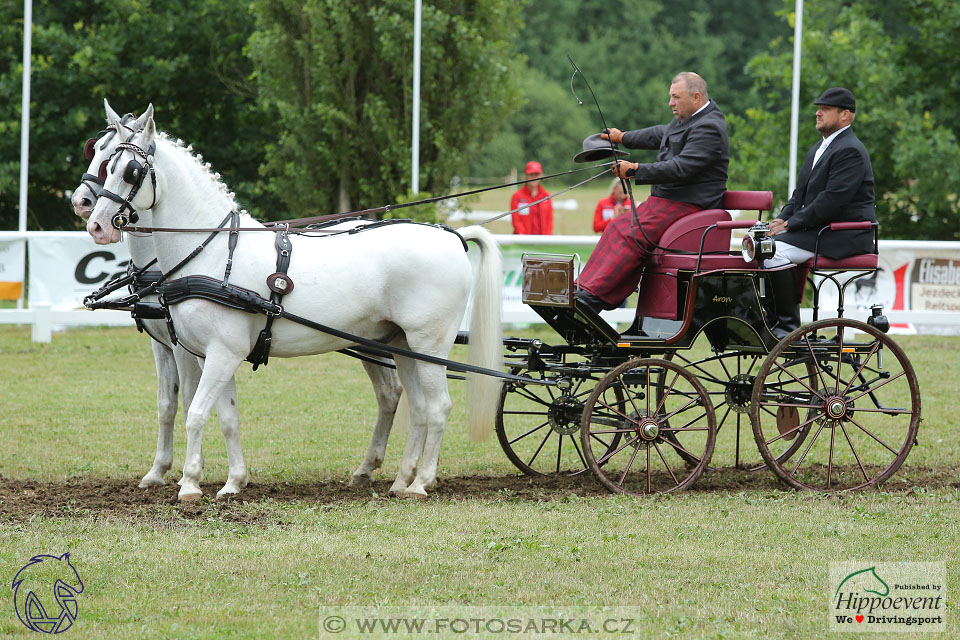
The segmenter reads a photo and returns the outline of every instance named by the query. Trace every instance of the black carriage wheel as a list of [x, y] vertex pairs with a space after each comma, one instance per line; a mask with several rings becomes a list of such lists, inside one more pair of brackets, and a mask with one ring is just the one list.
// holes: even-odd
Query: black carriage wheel
[[[568, 474], [575, 475], [582, 473], [588, 468], [581, 448], [579, 435], [583, 404], [592, 391], [595, 380], [588, 377], [573, 379], [570, 390], [563, 391], [551, 386], [510, 381], [502, 385], [496, 421], [496, 433], [502, 448], [510, 461], [526, 475]], [[542, 379], [542, 373], [527, 371], [515, 366], [511, 374]], [[605, 439], [605, 446], [615, 449], [621, 437], [615, 434]]]
[[[717, 418], [717, 434], [719, 439], [725, 431], [734, 431], [734, 442], [734, 466], [754, 472], [766, 469], [767, 465], [756, 460], [747, 462], [742, 459], [742, 446], [753, 447], [742, 432], [752, 433], [752, 423], [749, 414], [753, 404], [752, 397], [756, 374], [766, 354], [745, 353], [740, 351], [723, 351], [706, 358], [695, 360], [689, 359], [681, 353], [676, 353], [677, 360], [699, 379], [707, 391]], [[777, 457], [781, 463], [790, 457], [801, 447], [810, 429], [803, 429]], [[807, 375], [813, 375], [812, 365]]]
[[[662, 359], [635, 359], [622, 364], [612, 370], [599, 382], [585, 405], [581, 430], [582, 447], [590, 467], [603, 485], [613, 492], [640, 495], [681, 490], [689, 487], [708, 466], [715, 444], [715, 418], [708, 394], [696, 377], [678, 365]], [[622, 436], [619, 445], [613, 449], [597, 446], [597, 442], [613, 435]]]
[[[880, 484], [894, 474], [904, 461], [915, 441], [921, 415], [919, 388], [916, 376], [902, 349], [882, 332], [862, 322], [842, 318], [822, 320], [794, 331], [777, 345], [760, 368], [754, 388], [751, 420], [757, 444], [764, 459], [778, 477], [794, 488], [824, 491], [850, 491]], [[805, 429], [808, 433], [802, 447], [791, 446], [790, 440]], [[789, 457], [781, 453], [789, 446], [795, 450]]]

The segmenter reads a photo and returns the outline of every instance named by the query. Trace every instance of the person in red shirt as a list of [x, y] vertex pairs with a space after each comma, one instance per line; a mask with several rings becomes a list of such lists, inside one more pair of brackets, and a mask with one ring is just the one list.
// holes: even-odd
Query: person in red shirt
[[[534, 180], [525, 184], [513, 194], [510, 206], [510, 211], [515, 211], [512, 215], [512, 221], [515, 234], [553, 235], [553, 211], [552, 200], [547, 199], [550, 195], [541, 185], [539, 180]], [[539, 178], [543, 173], [541, 164], [535, 161], [531, 161], [526, 164], [525, 171], [526, 179]], [[530, 204], [540, 200], [544, 200], [536, 204]]]
[[595, 232], [602, 232], [612, 219], [631, 209], [631, 203], [624, 193], [623, 184], [619, 178], [615, 178], [611, 185], [611, 192], [609, 196], [600, 200], [596, 207], [594, 217], [593, 228]]

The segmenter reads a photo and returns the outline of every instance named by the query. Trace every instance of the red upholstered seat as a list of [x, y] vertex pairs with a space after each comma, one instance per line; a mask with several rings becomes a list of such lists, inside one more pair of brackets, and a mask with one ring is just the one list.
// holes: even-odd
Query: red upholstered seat
[[[816, 270], [852, 270], [875, 269], [878, 267], [878, 254], [863, 254], [835, 260], [823, 256], [819, 256], [816, 263]], [[807, 268], [813, 268], [814, 260], [810, 259], [802, 265]]]
[[723, 204], [725, 209], [750, 210], [766, 211], [772, 209], [773, 197], [772, 191], [727, 191], [724, 193]]

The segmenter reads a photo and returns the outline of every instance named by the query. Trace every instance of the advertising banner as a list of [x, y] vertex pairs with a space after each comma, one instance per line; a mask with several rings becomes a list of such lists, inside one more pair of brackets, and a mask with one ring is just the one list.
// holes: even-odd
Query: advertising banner
[[48, 232], [41, 234], [32, 234], [29, 239], [29, 305], [48, 304], [54, 309], [73, 309], [82, 307], [82, 299], [111, 278], [125, 273], [129, 262], [129, 253], [126, 244], [121, 243], [102, 246], [96, 245], [86, 232]]
[[26, 240], [22, 238], [10, 239], [0, 238], [0, 300], [17, 300], [23, 296], [25, 254]]

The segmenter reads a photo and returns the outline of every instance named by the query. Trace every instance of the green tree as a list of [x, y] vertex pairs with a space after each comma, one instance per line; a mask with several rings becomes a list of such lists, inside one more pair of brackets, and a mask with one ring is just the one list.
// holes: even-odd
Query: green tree
[[[504, 150], [526, 156], [534, 153], [554, 170], [568, 169], [584, 135], [601, 130], [602, 120], [582, 79], [574, 79], [573, 88], [585, 104], [578, 106], [570, 90], [572, 70], [567, 55], [576, 62], [595, 91], [607, 124], [627, 130], [667, 122], [671, 117], [667, 94], [671, 78], [679, 71], [694, 70], [708, 80], [711, 95], [727, 115], [753, 106], [752, 80], [742, 72], [752, 55], [765, 49], [770, 39], [787, 28], [774, 17], [780, 0], [733, 0], [724, 4], [702, 0], [555, 0], [527, 2], [524, 11], [526, 25], [520, 37], [520, 51], [528, 57], [528, 70], [523, 86], [529, 104], [505, 123], [493, 142], [479, 154], [472, 166], [475, 176], [505, 175], [505, 166], [518, 166], [512, 155], [510, 164], [499, 161]], [[530, 112], [552, 123], [566, 117], [571, 107], [579, 109], [576, 127], [551, 127], [550, 140], [557, 153], [542, 149], [545, 141], [528, 127]], [[654, 153], [633, 151], [634, 160], [653, 160]], [[590, 124], [585, 134], [574, 133], [585, 118]]]
[[[410, 197], [412, 95], [413, 1], [387, 0], [374, 4], [319, 0], [255, 0], [258, 28], [250, 44], [264, 103], [277, 111], [282, 132], [276, 143], [267, 147], [266, 171], [271, 178], [270, 191], [299, 215], [375, 207]], [[520, 104], [516, 81], [519, 65], [513, 41], [522, 23], [509, 0], [444, 0], [423, 4], [422, 25], [419, 182], [425, 192], [444, 193], [451, 178], [463, 169], [476, 150], [491, 137], [498, 123]]]
[[[155, 106], [160, 129], [189, 142], [220, 172], [243, 204], [255, 212], [265, 202], [259, 170], [267, 140], [272, 139], [271, 118], [261, 109], [249, 79], [252, 69], [242, 50], [254, 24], [245, 0], [208, 0], [200, 4], [183, 0], [155, 4], [138, 0], [35, 0], [33, 4], [32, 68], [29, 194], [29, 227], [35, 229], [76, 229], [79, 222], [72, 212], [66, 192], [76, 186], [87, 163], [80, 152], [84, 141], [104, 126], [103, 98], [119, 111], [142, 111], [151, 101]], [[0, 228], [15, 228], [18, 211], [23, 4], [17, 0], [2, 0], [0, 10], [0, 128]]]
[[[914, 0], [907, 10], [865, 1], [855, 1], [837, 11], [835, 3], [813, 0], [805, 3], [798, 162], [819, 137], [813, 125], [813, 101], [828, 86], [847, 86], [859, 97], [854, 130], [869, 150], [876, 180], [877, 213], [883, 237], [909, 239], [960, 239], [960, 210], [956, 201], [960, 188], [960, 149], [955, 111], [960, 74], [949, 60], [957, 54], [958, 9], [954, 4], [940, 0]], [[757, 108], [748, 110], [743, 118], [731, 118], [731, 181], [741, 186], [771, 189], [785, 202], [788, 178], [786, 150], [789, 132], [792, 45], [788, 39], [774, 42], [770, 52], [753, 58], [749, 66], [759, 98]], [[782, 16], [793, 22], [793, 3], [786, 0]], [[887, 31], [899, 33], [896, 40]], [[895, 21], [890, 27], [883, 19]]]

